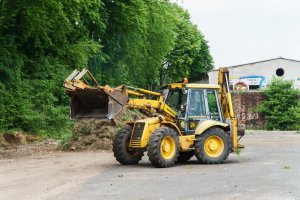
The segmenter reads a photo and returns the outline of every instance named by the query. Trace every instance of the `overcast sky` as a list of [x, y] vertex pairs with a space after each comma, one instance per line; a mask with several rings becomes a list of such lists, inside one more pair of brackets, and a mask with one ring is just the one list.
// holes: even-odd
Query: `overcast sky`
[[199, 28], [209, 42], [210, 50], [215, 62], [215, 67], [236, 65], [278, 57], [283, 57], [293, 59], [300, 60], [300, 0], [184, 0], [180, 4], [190, 12], [192, 20]]

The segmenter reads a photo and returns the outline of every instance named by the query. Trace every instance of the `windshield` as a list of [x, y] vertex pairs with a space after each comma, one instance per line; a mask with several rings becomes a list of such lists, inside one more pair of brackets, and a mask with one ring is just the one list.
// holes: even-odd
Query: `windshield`
[[187, 92], [185, 90], [179, 89], [175, 89], [177, 90], [169, 90], [167, 97], [165, 101], [165, 103], [178, 113], [180, 116], [184, 117], [185, 113], [185, 109], [187, 97]]

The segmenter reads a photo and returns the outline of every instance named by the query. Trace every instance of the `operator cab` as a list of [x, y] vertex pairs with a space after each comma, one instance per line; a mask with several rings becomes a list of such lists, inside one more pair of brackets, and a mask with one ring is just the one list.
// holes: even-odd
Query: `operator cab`
[[193, 87], [188, 87], [189, 83], [186, 87], [178, 88], [169, 88], [168, 93], [164, 102], [168, 105], [178, 113], [177, 117], [178, 119], [178, 125], [183, 132], [187, 135], [194, 134], [196, 128], [200, 121], [208, 120], [208, 119], [217, 121], [224, 122], [220, 105], [218, 98], [218, 88], [214, 87], [206, 87], [209, 85], [196, 84], [192, 84]]

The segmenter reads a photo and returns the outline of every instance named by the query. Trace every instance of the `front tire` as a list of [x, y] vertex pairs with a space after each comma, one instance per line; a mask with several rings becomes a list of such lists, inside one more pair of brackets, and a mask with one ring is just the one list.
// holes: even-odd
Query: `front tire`
[[217, 164], [221, 163], [228, 158], [229, 154], [232, 150], [232, 146], [229, 135], [223, 130], [219, 128], [215, 127], [207, 130], [196, 138], [195, 145], [195, 155], [198, 160], [200, 163], [213, 164]]
[[177, 159], [179, 152], [179, 139], [176, 133], [173, 129], [166, 127], [161, 127], [157, 129], [151, 134], [151, 135], [148, 141], [148, 146], [147, 146], [149, 161], [150, 159], [151, 163], [157, 167], [165, 168], [174, 166], [174, 164]]
[[115, 136], [113, 143], [113, 150], [114, 156], [118, 162], [124, 165], [131, 165], [138, 164], [138, 163], [141, 159], [143, 155], [143, 151], [142, 150], [134, 149], [130, 149], [128, 148], [132, 131], [132, 127], [130, 126], [125, 126], [125, 127], [119, 130]]

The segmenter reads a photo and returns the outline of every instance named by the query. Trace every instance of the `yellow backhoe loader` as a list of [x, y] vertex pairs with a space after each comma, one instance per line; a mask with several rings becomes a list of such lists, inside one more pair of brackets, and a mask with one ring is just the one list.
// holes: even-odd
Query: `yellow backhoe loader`
[[116, 133], [113, 143], [113, 151], [117, 161], [124, 165], [129, 165], [138, 164], [142, 157], [144, 152], [148, 151], [148, 157], [152, 164], [158, 167], [171, 167], [177, 162], [185, 162], [195, 155], [199, 162], [209, 164], [216, 164], [221, 163], [228, 158], [229, 153], [237, 151], [243, 146], [238, 143], [239, 139], [243, 136], [245, 131], [244, 126], [239, 126], [233, 110], [232, 102], [228, 82], [229, 73], [227, 68], [219, 68], [218, 85], [188, 83], [186, 78], [183, 83], [175, 83], [169, 84], [163, 95], [159, 93], [143, 89], [123, 85], [116, 88], [112, 88], [108, 86], [99, 86], [92, 74], [86, 69], [79, 71], [75, 70], [63, 83], [67, 93], [71, 98], [71, 119], [84, 119], [91, 118], [103, 120], [111, 119], [120, 112], [125, 107], [139, 109], [149, 117], [130, 122], [124, 127]]

